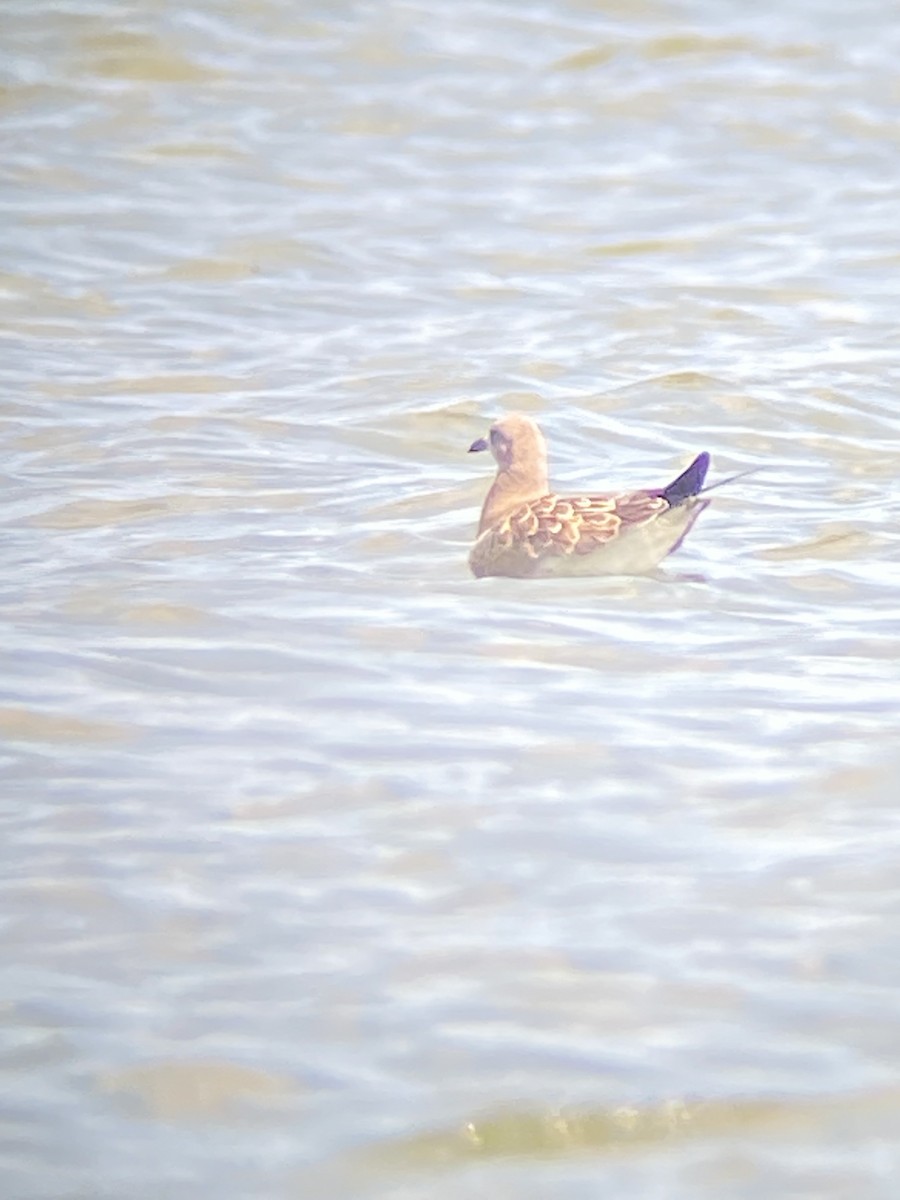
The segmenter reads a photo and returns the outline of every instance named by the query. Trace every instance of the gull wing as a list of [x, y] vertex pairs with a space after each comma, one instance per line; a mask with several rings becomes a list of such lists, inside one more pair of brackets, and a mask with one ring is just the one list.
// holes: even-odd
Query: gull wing
[[590, 554], [630, 529], [653, 520], [672, 506], [661, 494], [639, 491], [630, 493], [565, 497], [552, 494], [519, 506], [500, 522], [488, 530], [478, 540], [470, 560], [475, 575], [491, 573], [528, 573], [528, 566], [551, 556], [580, 556]]

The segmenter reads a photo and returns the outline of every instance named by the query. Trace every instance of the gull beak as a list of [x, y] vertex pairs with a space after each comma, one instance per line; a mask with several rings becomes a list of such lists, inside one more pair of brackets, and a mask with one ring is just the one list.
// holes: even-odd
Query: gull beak
[[473, 442], [469, 448], [469, 453], [484, 451], [488, 449], [488, 442], [486, 438], [482, 437]]

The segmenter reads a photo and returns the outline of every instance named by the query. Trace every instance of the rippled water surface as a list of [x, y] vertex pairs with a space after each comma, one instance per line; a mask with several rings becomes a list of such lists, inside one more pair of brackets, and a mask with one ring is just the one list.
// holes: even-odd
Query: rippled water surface
[[[748, 5], [732, 0], [370, 2], [7, 0], [2, 17], [3, 251], [2, 828], [2, 1195], [17, 1199], [388, 1198], [896, 1198], [900, 1168], [900, 657], [898, 595], [900, 23], [888, 0]], [[508, 409], [541, 421], [559, 485], [661, 485], [702, 448], [713, 453], [713, 476], [763, 468], [720, 492], [681, 551], [656, 578], [527, 582], [470, 578], [465, 560], [490, 468], [465, 447]]]

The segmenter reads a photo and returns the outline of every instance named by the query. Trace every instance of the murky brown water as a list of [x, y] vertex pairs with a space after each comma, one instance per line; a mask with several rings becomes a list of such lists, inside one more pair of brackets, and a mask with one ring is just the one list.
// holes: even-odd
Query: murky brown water
[[[892, 4], [656, 2], [261, 3], [8, 0], [3, 10], [3, 394], [2, 963], [3, 1195], [22, 1200], [368, 1196], [372, 1200], [792, 1197], [894, 1199], [900, 1170], [900, 826], [896, 806], [900, 768], [898, 123], [900, 30]], [[662, 578], [530, 583], [470, 579], [464, 562], [489, 468], [464, 452], [493, 416], [514, 408], [542, 421], [559, 482], [661, 484], [701, 448], [712, 451], [715, 476], [763, 465], [761, 474], [723, 491]]]

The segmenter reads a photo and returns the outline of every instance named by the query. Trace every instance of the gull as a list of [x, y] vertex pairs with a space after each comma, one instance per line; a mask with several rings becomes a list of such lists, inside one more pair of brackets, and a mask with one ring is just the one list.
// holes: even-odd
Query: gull
[[539, 426], [527, 416], [511, 413], [493, 424], [487, 437], [477, 439], [469, 448], [471, 453], [490, 449], [497, 464], [497, 474], [485, 500], [469, 564], [475, 577], [496, 576], [518, 577], [589, 576], [647, 573], [680, 545], [710, 500], [699, 498], [710, 462], [709, 453], [701, 452], [684, 472], [664, 488], [561, 496], [549, 490], [546, 443]]

